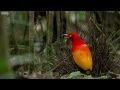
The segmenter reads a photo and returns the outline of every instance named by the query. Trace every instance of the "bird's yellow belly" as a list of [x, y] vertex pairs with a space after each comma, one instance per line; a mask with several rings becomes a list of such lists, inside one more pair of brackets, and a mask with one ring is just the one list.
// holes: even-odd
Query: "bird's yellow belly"
[[85, 52], [75, 51], [76, 52], [72, 52], [74, 60], [77, 65], [84, 70], [92, 70], [92, 58], [90, 53], [89, 56], [87, 52], [87, 55]]

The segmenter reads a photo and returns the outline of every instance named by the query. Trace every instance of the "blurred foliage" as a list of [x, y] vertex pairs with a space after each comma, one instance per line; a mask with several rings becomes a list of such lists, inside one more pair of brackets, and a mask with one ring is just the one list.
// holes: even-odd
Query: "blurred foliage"
[[34, 60], [34, 56], [31, 52], [31, 54], [26, 53], [28, 54], [15, 55], [11, 55], [9, 56], [10, 60], [12, 66], [22, 65], [28, 63], [28, 62], [32, 62], [33, 58]]
[[28, 22], [28, 12], [26, 11], [21, 11], [17, 12], [16, 10], [15, 19], [16, 20], [17, 20], [19, 25], [19, 23], [23, 25], [29, 25], [27, 24]]
[[77, 21], [84, 21], [86, 17], [86, 12], [84, 11], [78, 11], [76, 12], [77, 14]]

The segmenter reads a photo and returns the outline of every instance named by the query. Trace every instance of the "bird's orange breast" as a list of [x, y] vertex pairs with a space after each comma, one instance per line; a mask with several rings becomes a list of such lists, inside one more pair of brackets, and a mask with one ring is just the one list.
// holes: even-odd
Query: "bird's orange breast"
[[75, 62], [78, 66], [84, 70], [90, 70], [91, 72], [93, 64], [92, 59], [91, 53], [87, 45], [84, 44], [84, 45], [74, 47], [74, 50], [72, 50], [72, 54]]

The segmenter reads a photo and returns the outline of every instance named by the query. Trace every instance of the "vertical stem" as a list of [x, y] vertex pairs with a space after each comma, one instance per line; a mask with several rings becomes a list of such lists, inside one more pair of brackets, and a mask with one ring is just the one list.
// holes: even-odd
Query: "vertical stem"
[[15, 11], [11, 11], [11, 27], [12, 31], [11, 29], [12, 34], [12, 38], [14, 46], [14, 54], [18, 54], [18, 47], [16, 38], [15, 33], [15, 25], [14, 20], [15, 22], [14, 17], [15, 19], [14, 12]]
[[34, 31], [33, 33], [34, 27], [34, 11], [29, 11], [29, 53], [33, 52], [34, 42]]
[[47, 37], [47, 43], [49, 46], [52, 42], [53, 34], [53, 21], [54, 11], [50, 11], [48, 12], [47, 13], [47, 18], [48, 22], [47, 26], [48, 24]]
[[6, 29], [7, 25], [7, 15], [1, 15], [1, 11], [0, 14], [0, 78], [2, 79], [6, 79], [4, 78], [10, 79], [14, 78], [14, 77], [11, 66], [10, 67], [9, 54], [8, 42], [7, 33], [7, 27]]
[[61, 33], [60, 24], [60, 11], [56, 11], [57, 21], [57, 40], [59, 43], [61, 34], [60, 31]]

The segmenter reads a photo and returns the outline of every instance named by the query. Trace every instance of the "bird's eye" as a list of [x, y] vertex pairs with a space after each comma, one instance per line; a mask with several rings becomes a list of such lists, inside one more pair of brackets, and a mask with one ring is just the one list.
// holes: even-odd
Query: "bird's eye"
[[72, 37], [72, 35], [69, 35], [69, 37]]

